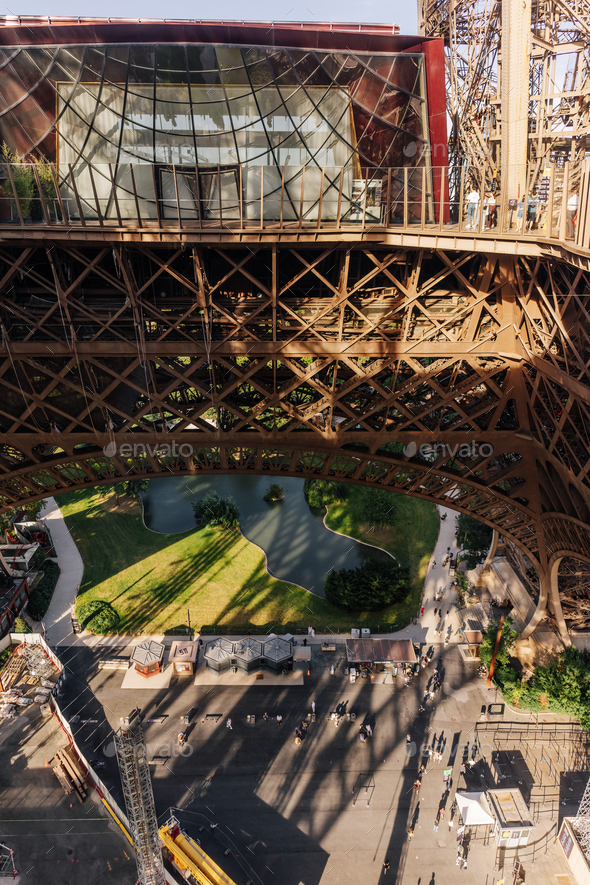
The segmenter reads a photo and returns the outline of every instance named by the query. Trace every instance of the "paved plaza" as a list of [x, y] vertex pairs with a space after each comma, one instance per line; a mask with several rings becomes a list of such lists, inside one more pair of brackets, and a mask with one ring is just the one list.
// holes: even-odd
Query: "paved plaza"
[[[458, 874], [467, 885], [490, 885], [512, 870], [515, 852], [498, 853], [492, 840], [473, 839], [467, 850], [467, 870], [457, 868], [457, 816], [448, 827], [455, 790], [476, 790], [497, 785], [491, 765], [492, 743], [475, 751], [476, 765], [462, 776], [461, 763], [474, 752], [475, 731], [482, 705], [496, 700], [477, 676], [475, 665], [464, 661], [457, 646], [435, 649], [433, 663], [406, 688], [401, 677], [389, 684], [362, 678], [352, 685], [345, 674], [345, 645], [338, 643], [336, 653], [326, 654], [313, 647], [311, 674], [302, 686], [196, 686], [190, 677], [178, 677], [166, 691], [142, 690], [133, 695], [121, 688], [123, 672], [99, 670], [100, 649], [80, 646], [60, 650], [69, 675], [61, 702], [67, 718], [81, 717], [74, 725], [76, 739], [90, 756], [100, 755], [106, 765], [100, 775], [123, 805], [111, 733], [138, 704], [144, 725], [149, 757], [169, 757], [152, 769], [156, 806], [162, 822], [174, 806], [188, 832], [197, 837], [202, 815], [226, 832], [248, 859], [264, 884], [303, 885], [395, 882], [406, 885], [448, 885]], [[545, 816], [535, 826], [535, 846], [520, 850], [521, 861], [534, 873], [536, 883], [555, 883], [554, 875], [568, 871], [554, 843], [555, 824]], [[560, 813], [572, 814], [583, 788], [583, 779], [563, 785]], [[418, 712], [423, 691], [437, 665], [444, 685], [422, 715]], [[293, 731], [309, 713], [314, 701], [317, 714], [300, 747], [295, 745]], [[180, 756], [175, 747], [181, 716], [190, 713], [188, 746]], [[374, 736], [363, 745], [359, 739], [359, 724], [371, 724]], [[422, 761], [428, 766], [418, 793], [413, 788]], [[421, 753], [428, 747], [442, 752], [440, 763]], [[328, 717], [334, 710], [343, 714], [338, 728]], [[219, 722], [202, 721], [207, 714], [220, 714]], [[445, 809], [437, 831], [433, 828], [441, 807]], [[442, 779], [447, 769], [453, 770], [449, 785]], [[382, 865], [386, 857], [392, 866], [385, 876]], [[411, 842], [406, 834], [410, 826], [415, 832]]]

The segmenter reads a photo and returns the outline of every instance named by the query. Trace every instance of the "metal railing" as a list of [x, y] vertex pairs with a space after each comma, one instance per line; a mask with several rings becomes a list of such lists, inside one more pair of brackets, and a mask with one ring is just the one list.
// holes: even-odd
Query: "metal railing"
[[450, 233], [480, 237], [515, 239], [526, 238], [568, 241], [580, 248], [590, 249], [590, 219], [587, 212], [590, 195], [590, 160], [585, 160], [577, 187], [572, 187], [569, 163], [551, 167], [516, 199], [511, 199], [491, 182], [477, 185], [480, 169], [435, 167], [401, 167], [356, 171], [351, 167], [287, 166], [236, 166], [201, 167], [142, 163], [78, 165], [39, 163], [0, 164], [0, 226], [82, 227], [187, 230], [202, 229], [232, 231], [372, 231]]

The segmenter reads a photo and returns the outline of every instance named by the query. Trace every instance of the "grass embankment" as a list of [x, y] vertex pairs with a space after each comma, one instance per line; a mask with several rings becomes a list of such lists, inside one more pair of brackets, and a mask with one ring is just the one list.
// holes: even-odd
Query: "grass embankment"
[[404, 601], [372, 616], [373, 620], [382, 623], [389, 612], [396, 617], [398, 623], [407, 623], [415, 616], [420, 603], [424, 579], [431, 554], [435, 546], [439, 530], [439, 514], [434, 504], [404, 495], [392, 494], [395, 524], [393, 528], [380, 529], [364, 524], [359, 514], [365, 489], [360, 486], [349, 486], [347, 501], [329, 506], [325, 522], [332, 530], [347, 534], [360, 541], [383, 548], [393, 555], [401, 566], [410, 569], [410, 593]]
[[[216, 529], [201, 529], [178, 535], [163, 535], [146, 530], [139, 505], [112, 508], [112, 496], [105, 509], [106, 488], [95, 488], [59, 495], [58, 503], [86, 566], [79, 596], [79, 604], [98, 599], [111, 603], [120, 615], [118, 633], [186, 632], [188, 608], [193, 629], [206, 625], [217, 625], [223, 633], [247, 632], [250, 626], [305, 628], [311, 623], [317, 629], [348, 630], [352, 624], [395, 624], [400, 626], [414, 616], [419, 598], [419, 576], [423, 556], [425, 565], [436, 538], [427, 512], [433, 506], [420, 501], [402, 498], [399, 507], [400, 518], [411, 522], [415, 529], [422, 532], [427, 525], [431, 545], [426, 553], [427, 541], [409, 538], [411, 526], [402, 524], [391, 533], [387, 547], [403, 565], [409, 564], [412, 576], [412, 593], [404, 603], [389, 607], [381, 612], [352, 615], [297, 587], [272, 578], [266, 572], [264, 554], [240, 535]], [[343, 530], [353, 535], [354, 522], [349, 526], [343, 518]], [[417, 506], [416, 511], [405, 510], [405, 503]], [[329, 519], [336, 519], [339, 504]]]

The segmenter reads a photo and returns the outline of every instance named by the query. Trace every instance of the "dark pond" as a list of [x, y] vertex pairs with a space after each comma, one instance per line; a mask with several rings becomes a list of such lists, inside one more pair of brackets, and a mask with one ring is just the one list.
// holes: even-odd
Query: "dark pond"
[[267, 569], [273, 576], [299, 585], [319, 596], [324, 596], [324, 578], [331, 568], [355, 568], [366, 558], [388, 558], [387, 552], [360, 543], [350, 538], [330, 531], [323, 523], [324, 512], [309, 507], [303, 494], [303, 479], [277, 478], [285, 492], [284, 502], [269, 504], [262, 499], [272, 477], [252, 475], [220, 475], [198, 477], [173, 477], [150, 480], [149, 488], [144, 497], [144, 513], [146, 525], [152, 530], [163, 533], [180, 533], [192, 529], [195, 524], [191, 503], [214, 489], [222, 496], [230, 495], [235, 499], [241, 514], [240, 524], [243, 535], [267, 552]]

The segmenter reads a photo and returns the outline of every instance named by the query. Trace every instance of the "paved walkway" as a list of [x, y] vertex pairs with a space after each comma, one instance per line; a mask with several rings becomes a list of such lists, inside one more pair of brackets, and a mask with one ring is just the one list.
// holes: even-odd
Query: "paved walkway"
[[46, 640], [50, 646], [54, 647], [61, 644], [72, 644], [73, 636], [71, 626], [71, 607], [75, 600], [83, 577], [84, 568], [82, 559], [68, 529], [55, 499], [51, 497], [47, 499], [46, 507], [41, 511], [40, 518], [47, 526], [51, 535], [61, 571], [50, 605], [43, 622], [46, 630]]

